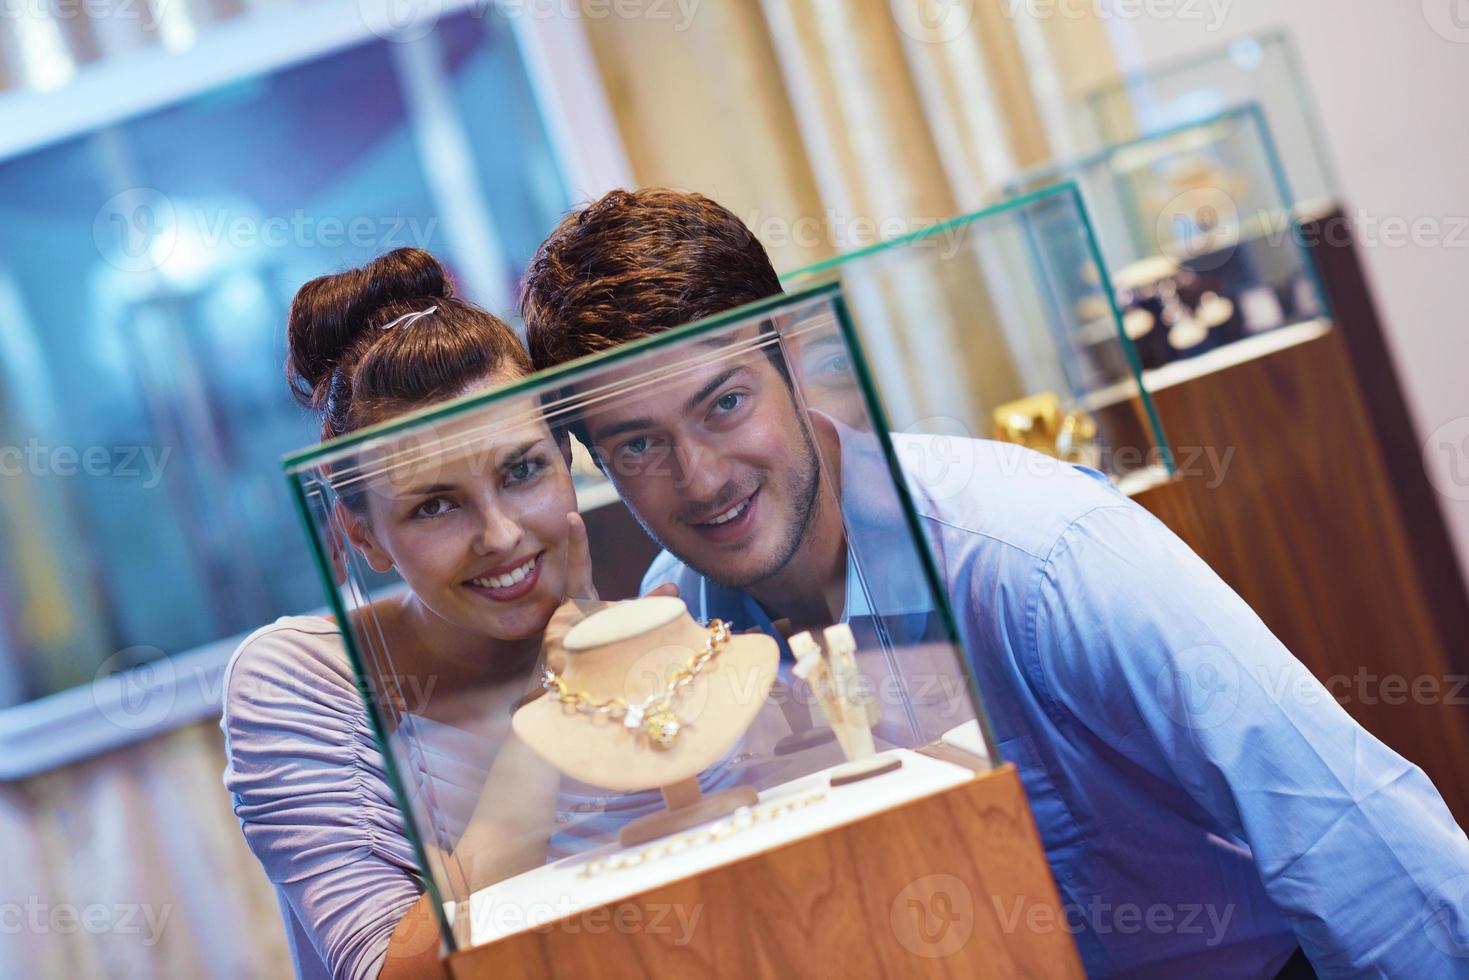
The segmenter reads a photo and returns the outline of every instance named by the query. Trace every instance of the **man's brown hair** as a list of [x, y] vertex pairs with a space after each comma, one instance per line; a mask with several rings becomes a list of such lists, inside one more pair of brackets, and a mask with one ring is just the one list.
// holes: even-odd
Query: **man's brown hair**
[[703, 195], [650, 187], [637, 191], [615, 190], [565, 218], [539, 248], [525, 275], [521, 305], [533, 367], [541, 370], [782, 292], [779, 279], [761, 243], [736, 215]]

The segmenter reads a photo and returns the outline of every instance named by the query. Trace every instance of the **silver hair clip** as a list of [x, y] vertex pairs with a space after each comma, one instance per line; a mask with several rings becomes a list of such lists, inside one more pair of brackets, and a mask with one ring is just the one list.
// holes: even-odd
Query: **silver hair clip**
[[383, 325], [380, 329], [385, 331], [401, 324], [406, 325], [422, 317], [435, 313], [437, 309], [436, 305], [422, 311], [412, 312], [403, 315]]

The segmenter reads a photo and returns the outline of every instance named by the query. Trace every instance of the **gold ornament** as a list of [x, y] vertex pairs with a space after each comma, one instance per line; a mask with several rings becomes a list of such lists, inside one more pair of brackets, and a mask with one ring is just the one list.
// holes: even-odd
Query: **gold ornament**
[[693, 656], [686, 665], [673, 672], [663, 691], [650, 695], [639, 704], [632, 704], [622, 697], [596, 699], [582, 691], [572, 691], [557, 672], [548, 666], [542, 670], [542, 686], [552, 698], [578, 713], [605, 716], [619, 721], [633, 736], [644, 735], [653, 747], [663, 750], [672, 748], [686, 724], [673, 709], [674, 700], [722, 650], [729, 640], [732, 631], [727, 623], [716, 619], [711, 621], [704, 649]]
[[1090, 414], [1078, 408], [1063, 411], [1058, 396], [1052, 392], [1044, 392], [1001, 405], [994, 410], [995, 438], [1029, 448], [1068, 462], [1096, 466], [1100, 455], [1096, 447], [1097, 423]]

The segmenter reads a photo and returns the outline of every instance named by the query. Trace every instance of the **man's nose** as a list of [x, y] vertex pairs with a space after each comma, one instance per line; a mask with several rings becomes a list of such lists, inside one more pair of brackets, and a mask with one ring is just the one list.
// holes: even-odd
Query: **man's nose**
[[714, 501], [729, 481], [729, 463], [716, 451], [700, 441], [679, 442], [674, 448], [676, 478], [685, 498], [698, 501]]

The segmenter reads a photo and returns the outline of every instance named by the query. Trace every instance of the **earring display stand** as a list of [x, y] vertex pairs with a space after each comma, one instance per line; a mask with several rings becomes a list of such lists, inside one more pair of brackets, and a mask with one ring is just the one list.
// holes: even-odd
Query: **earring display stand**
[[863, 684], [855, 664], [856, 643], [850, 628], [843, 623], [824, 629], [825, 653], [808, 631], [791, 637], [791, 650], [798, 660], [793, 672], [810, 683], [828, 723], [835, 734], [848, 761], [831, 773], [831, 786], [841, 786], [888, 773], [901, 767], [903, 760], [895, 753], [877, 754], [871, 728], [878, 719], [877, 703]]
[[778, 741], [772, 751], [777, 757], [801, 752], [836, 740], [836, 735], [830, 728], [817, 726], [813, 719], [811, 705], [800, 700], [797, 689], [778, 683], [772, 696], [777, 698], [783, 718], [790, 727], [791, 733]]

